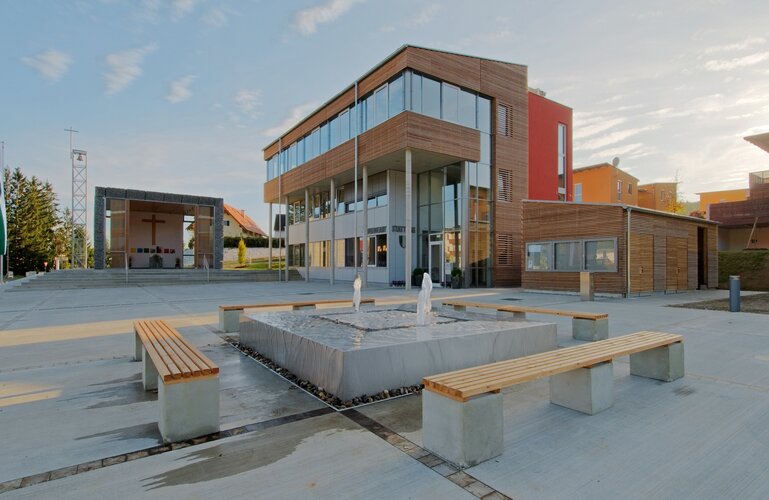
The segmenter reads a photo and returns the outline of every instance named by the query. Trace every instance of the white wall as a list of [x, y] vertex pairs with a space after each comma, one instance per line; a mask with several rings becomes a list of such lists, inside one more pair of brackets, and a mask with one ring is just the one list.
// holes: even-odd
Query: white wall
[[[724, 251], [728, 250], [737, 251], [745, 249], [750, 238], [751, 228], [735, 229], [729, 229], [719, 228], [718, 233], [718, 250]], [[769, 228], [756, 228], [753, 234], [751, 243], [749, 248], [769, 248]]]
[[163, 259], [163, 268], [175, 268], [177, 258], [182, 259], [184, 223], [182, 214], [171, 214], [155, 213], [155, 219], [166, 222], [156, 224], [156, 239], [154, 247], [152, 243], [152, 223], [142, 221], [153, 217], [152, 213], [130, 211], [130, 218], [128, 250], [132, 268], [144, 268], [149, 267], [149, 260], [153, 253], [138, 252], [139, 248], [158, 251]]

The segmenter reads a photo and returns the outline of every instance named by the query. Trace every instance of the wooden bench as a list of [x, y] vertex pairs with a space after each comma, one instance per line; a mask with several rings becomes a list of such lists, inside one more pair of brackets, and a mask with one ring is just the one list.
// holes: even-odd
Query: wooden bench
[[469, 307], [491, 309], [497, 310], [497, 319], [526, 320], [526, 313], [552, 315], [567, 316], [572, 318], [572, 335], [574, 339], [590, 341], [608, 339], [608, 314], [561, 310], [535, 307], [495, 304], [449, 300], [441, 302], [445, 306], [451, 306], [456, 310], [465, 310]]
[[684, 376], [683, 336], [657, 332], [640, 332], [632, 334], [476, 367], [426, 377], [422, 380], [425, 388], [422, 394], [423, 414], [422, 438], [425, 448], [442, 457], [463, 467], [468, 467], [502, 454], [503, 443], [501, 390], [512, 385], [550, 376], [550, 399], [552, 403], [592, 415], [610, 407], [613, 402], [613, 358], [630, 355], [630, 374], [669, 382]]
[[[305, 301], [285, 303], [261, 303], [255, 304], [223, 305], [219, 306], [219, 330], [226, 333], [239, 332], [240, 316], [245, 309], [284, 308], [289, 308], [292, 310], [296, 310], [308, 308], [317, 308], [317, 305], [335, 305], [342, 306], [347, 305], [352, 306], [352, 299], [334, 299], [330, 300], [323, 300]], [[374, 298], [365, 298], [360, 301], [361, 305], [375, 303]]]
[[160, 405], [160, 415], [158, 426], [164, 442], [175, 442], [219, 431], [219, 367], [182, 337], [177, 331], [162, 320], [139, 320], [134, 322], [135, 342], [135, 360], [143, 362], [142, 379], [145, 390], [158, 390], [158, 401]]

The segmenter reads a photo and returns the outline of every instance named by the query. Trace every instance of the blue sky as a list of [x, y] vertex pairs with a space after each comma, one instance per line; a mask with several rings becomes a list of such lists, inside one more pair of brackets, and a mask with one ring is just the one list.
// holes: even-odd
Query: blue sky
[[78, 0], [0, 0], [0, 140], [5, 142], [5, 163], [52, 182], [64, 206], [70, 203], [69, 125], [78, 130], [74, 146], [89, 152], [89, 186], [113, 186], [217, 196], [246, 211], [263, 227], [267, 226], [267, 206], [262, 203], [264, 168], [261, 149], [279, 134], [405, 43], [528, 64], [530, 85], [574, 109], [574, 167], [622, 158], [620, 166], [644, 182], [680, 180], [684, 197], [694, 201], [696, 192], [747, 186], [747, 172], [769, 168], [769, 156], [741, 137], [769, 130], [769, 1], [682, 1], [604, 2], [509, 1], [319, 0], [274, 2], [241, 0]]

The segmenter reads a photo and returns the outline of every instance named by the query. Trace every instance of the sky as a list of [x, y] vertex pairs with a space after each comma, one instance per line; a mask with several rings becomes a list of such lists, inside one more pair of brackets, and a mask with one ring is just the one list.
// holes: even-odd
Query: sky
[[220, 197], [246, 212], [266, 230], [269, 210], [262, 200], [265, 166], [262, 150], [268, 143], [403, 45], [410, 44], [528, 65], [530, 85], [574, 110], [574, 168], [620, 158], [620, 167], [645, 182], [679, 180], [682, 197], [694, 202], [696, 192], [747, 187], [747, 172], [769, 169], [769, 155], [741, 138], [769, 130], [769, 1], [559, 1], [477, 0], [473, 1], [385, 0], [0, 0], [0, 140], [5, 143], [5, 165], [52, 182], [62, 206], [70, 206], [71, 171], [68, 127], [75, 128], [73, 147], [88, 151], [89, 198], [97, 185]]

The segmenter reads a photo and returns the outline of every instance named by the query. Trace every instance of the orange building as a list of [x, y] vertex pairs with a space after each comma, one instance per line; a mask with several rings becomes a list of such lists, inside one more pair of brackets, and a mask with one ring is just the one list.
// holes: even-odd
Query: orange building
[[673, 212], [677, 204], [677, 182], [658, 182], [656, 183], [646, 184], [638, 186], [638, 206], [654, 210]]
[[732, 190], [727, 190], [706, 192], [698, 193], [700, 198], [699, 205], [699, 210], [710, 220], [710, 205], [719, 203], [739, 201], [744, 201], [748, 199], [749, 189], [734, 189]]
[[609, 163], [602, 163], [573, 170], [574, 188], [574, 201], [589, 203], [618, 203], [628, 205], [638, 205], [638, 179], [633, 176]]

